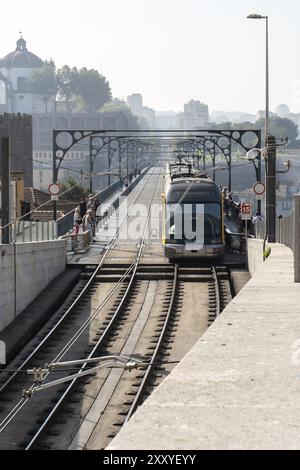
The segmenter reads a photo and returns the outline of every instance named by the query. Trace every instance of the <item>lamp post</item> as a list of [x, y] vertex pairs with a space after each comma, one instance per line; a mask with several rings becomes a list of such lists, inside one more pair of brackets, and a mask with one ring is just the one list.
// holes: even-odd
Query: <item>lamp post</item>
[[265, 118], [265, 147], [268, 148], [268, 144], [269, 124], [269, 42], [268, 21], [268, 16], [264, 16], [256, 14], [251, 14], [247, 16], [247, 19], [253, 19], [258, 20], [265, 19], [266, 21], [266, 97]]
[[276, 240], [276, 145], [275, 138], [269, 135], [269, 27], [268, 16], [264, 16], [256, 14], [251, 14], [246, 18], [250, 19], [261, 20], [266, 20], [266, 94], [265, 117], [265, 156], [266, 162], [265, 166], [266, 178], [266, 238], [270, 243], [274, 243]]

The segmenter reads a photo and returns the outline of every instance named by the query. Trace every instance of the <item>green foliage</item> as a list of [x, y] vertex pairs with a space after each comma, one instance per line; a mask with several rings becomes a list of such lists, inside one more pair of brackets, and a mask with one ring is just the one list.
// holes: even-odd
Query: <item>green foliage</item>
[[263, 253], [263, 257], [265, 261], [270, 255], [271, 253], [271, 247], [267, 247]]
[[54, 62], [50, 61], [45, 63], [44, 67], [33, 72], [28, 84], [28, 90], [33, 93], [40, 95], [40, 99], [44, 102], [45, 108], [45, 112], [48, 112], [48, 104], [52, 97], [54, 99], [57, 93], [58, 88], [57, 83], [56, 71]]
[[77, 88], [77, 92], [83, 103], [87, 111], [92, 112], [98, 111], [104, 104], [112, 100], [112, 95], [109, 83], [104, 76], [94, 69], [90, 70], [83, 68], [79, 70], [77, 77], [78, 81]]
[[96, 70], [84, 68], [79, 70], [75, 67], [71, 68], [67, 65], [65, 65], [57, 71], [52, 61], [46, 64], [43, 68], [34, 72], [28, 86], [30, 92], [40, 95], [41, 99], [45, 104], [45, 110], [47, 113], [47, 104], [51, 98], [55, 99], [57, 95], [65, 105], [67, 112], [72, 112], [75, 108], [90, 112], [97, 112], [106, 103], [111, 101], [112, 95], [109, 83], [105, 77]]
[[231, 130], [232, 128], [232, 123], [229, 121], [225, 121], [218, 124], [215, 124], [213, 128], [217, 130]]
[[67, 192], [65, 196], [66, 199], [78, 202], [79, 203], [81, 198], [83, 197], [87, 197], [89, 194], [89, 190], [81, 185], [78, 184], [78, 181], [71, 177], [70, 177], [61, 183], [60, 183], [62, 191], [63, 192], [70, 189], [71, 190]]
[[57, 71], [57, 75], [58, 91], [59, 97], [65, 102], [66, 106], [66, 111], [71, 113], [74, 108], [76, 103], [76, 95], [78, 95], [79, 84], [79, 80], [78, 78], [79, 74], [76, 66], [71, 69], [68, 65], [64, 65], [62, 68]]
[[139, 128], [138, 124], [137, 119], [133, 114], [130, 108], [124, 102], [117, 99], [105, 104], [101, 109], [101, 112], [108, 115], [112, 117], [119, 115], [122, 116], [124, 123], [123, 128], [127, 128], [129, 130], [134, 130]]
[[[298, 133], [298, 128], [296, 124], [292, 120], [288, 118], [284, 118], [277, 116], [270, 116], [269, 129], [270, 134], [276, 137], [288, 137], [289, 143], [293, 143], [297, 139]], [[257, 127], [262, 129], [262, 136], [264, 142], [264, 137], [265, 119], [261, 117], [256, 123]]]

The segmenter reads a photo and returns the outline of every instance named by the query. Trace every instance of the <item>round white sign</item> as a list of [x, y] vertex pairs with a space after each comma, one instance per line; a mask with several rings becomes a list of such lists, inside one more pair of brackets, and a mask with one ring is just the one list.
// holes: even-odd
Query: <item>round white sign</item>
[[56, 196], [60, 194], [61, 189], [59, 185], [60, 184], [54, 183], [52, 184], [50, 184], [48, 188], [49, 194], [53, 196]]
[[258, 182], [254, 184], [253, 189], [254, 193], [258, 196], [262, 196], [265, 192], [265, 184], [261, 182]]

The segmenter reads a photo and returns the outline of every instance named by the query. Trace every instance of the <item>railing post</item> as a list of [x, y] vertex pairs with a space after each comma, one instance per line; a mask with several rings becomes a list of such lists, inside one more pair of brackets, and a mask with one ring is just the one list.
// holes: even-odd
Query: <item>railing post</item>
[[296, 194], [295, 197], [294, 227], [294, 276], [295, 282], [300, 282], [300, 194]]

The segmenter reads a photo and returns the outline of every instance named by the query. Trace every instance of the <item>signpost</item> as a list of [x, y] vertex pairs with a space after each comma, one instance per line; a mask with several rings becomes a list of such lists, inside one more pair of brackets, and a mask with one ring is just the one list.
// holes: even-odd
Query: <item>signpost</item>
[[57, 201], [59, 199], [59, 195], [61, 191], [61, 189], [60, 185], [56, 183], [49, 184], [48, 191], [51, 196], [51, 200]]
[[56, 183], [49, 184], [48, 191], [51, 196], [51, 200], [53, 201], [53, 220], [56, 221], [57, 212], [56, 209], [57, 202], [59, 195], [61, 191], [60, 185]]
[[256, 182], [253, 187], [253, 190], [256, 196], [256, 199], [260, 201], [265, 193], [265, 184], [262, 182]]
[[248, 221], [249, 219], [251, 222], [252, 217], [252, 205], [249, 203], [242, 203], [240, 209], [240, 216], [241, 220], [245, 220], [245, 247], [246, 265], [246, 269], [248, 269], [248, 257], [247, 259], [248, 253], [247, 247], [248, 227]]

